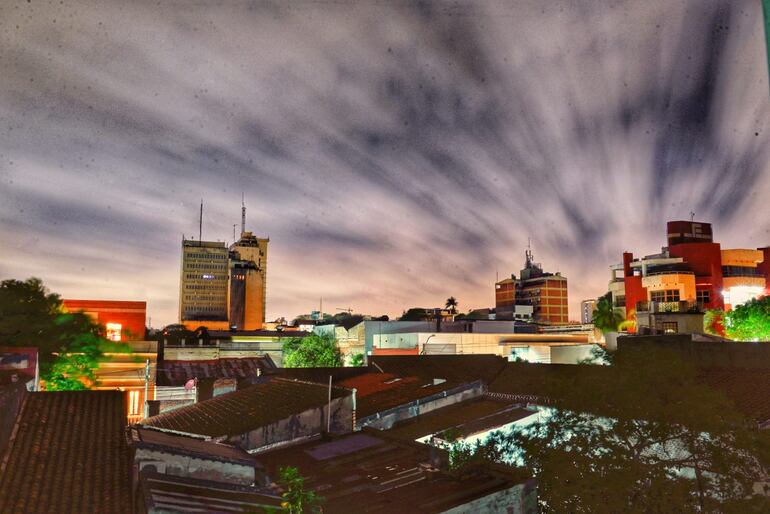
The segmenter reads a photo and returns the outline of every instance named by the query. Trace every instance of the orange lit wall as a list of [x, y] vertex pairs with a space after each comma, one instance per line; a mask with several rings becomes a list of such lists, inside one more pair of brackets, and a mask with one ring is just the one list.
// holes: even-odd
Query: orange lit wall
[[120, 341], [143, 340], [145, 336], [146, 302], [142, 301], [82, 300], [70, 299], [63, 299], [63, 306], [67, 312], [83, 312], [90, 316], [94, 321], [106, 327], [110, 324], [120, 324]]

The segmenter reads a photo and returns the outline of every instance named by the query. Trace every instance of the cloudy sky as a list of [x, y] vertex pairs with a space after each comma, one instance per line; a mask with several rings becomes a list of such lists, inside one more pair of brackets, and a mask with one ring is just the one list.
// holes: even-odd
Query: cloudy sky
[[103, 2], [8, 0], [0, 3], [0, 278], [41, 277], [50, 288], [70, 298], [146, 299], [154, 326], [176, 321], [182, 234], [197, 236], [199, 200], [205, 201], [204, 239], [231, 241], [243, 191], [248, 209], [247, 229], [271, 238], [268, 273], [268, 317], [291, 316], [314, 309], [323, 295], [325, 310], [351, 307], [360, 312], [398, 314], [409, 306], [437, 306], [454, 294], [463, 309], [494, 305], [494, 280], [521, 269], [528, 237], [538, 262], [568, 276], [571, 318], [579, 318], [578, 301], [606, 292], [609, 264], [618, 261], [623, 250], [652, 254], [664, 243], [666, 220], [696, 218], [714, 223], [716, 237], [727, 246], [756, 247], [770, 244], [770, 97], [759, 1], [593, 1], [417, 2], [404, 0]]

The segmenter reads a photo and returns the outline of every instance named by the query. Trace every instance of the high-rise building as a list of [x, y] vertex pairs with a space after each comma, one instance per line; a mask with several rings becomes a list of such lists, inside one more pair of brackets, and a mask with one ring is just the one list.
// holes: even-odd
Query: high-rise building
[[227, 328], [228, 316], [229, 252], [224, 242], [199, 241], [183, 239], [180, 290], [180, 321], [184, 324], [204, 324], [208, 326], [214, 322], [218, 322], [217, 328]]
[[593, 299], [583, 300], [581, 303], [581, 324], [588, 324], [593, 323], [593, 312], [596, 308], [597, 300]]
[[256, 237], [250, 232], [245, 231], [245, 205], [242, 210], [241, 238], [228, 247], [222, 242], [183, 240], [182, 266], [180, 286], [180, 322], [192, 329], [202, 325], [210, 329], [262, 330], [265, 319], [266, 307], [267, 250], [269, 239]]
[[568, 323], [568, 295], [567, 278], [558, 273], [544, 272], [541, 264], [534, 262], [531, 249], [526, 250], [525, 268], [520, 271], [520, 279], [514, 275], [495, 284], [497, 319], [503, 319], [512, 312], [517, 304], [533, 305], [533, 320], [540, 323], [553, 324]]
[[729, 309], [745, 302], [749, 299], [770, 293], [770, 247], [755, 249], [722, 249], [719, 243], [714, 242], [711, 224], [692, 221], [672, 221], [667, 223], [667, 247], [663, 247], [660, 253], [635, 259], [632, 253], [624, 252], [622, 263], [611, 266], [612, 277], [609, 286], [615, 308], [625, 308], [626, 318], [633, 318], [636, 313], [661, 308], [668, 310], [687, 308], [686, 303], [699, 309]]
[[250, 232], [243, 232], [240, 239], [230, 247], [231, 262], [230, 267], [231, 277], [230, 324], [241, 330], [257, 330], [262, 329], [266, 314], [266, 285], [267, 253], [269, 238], [258, 238]]

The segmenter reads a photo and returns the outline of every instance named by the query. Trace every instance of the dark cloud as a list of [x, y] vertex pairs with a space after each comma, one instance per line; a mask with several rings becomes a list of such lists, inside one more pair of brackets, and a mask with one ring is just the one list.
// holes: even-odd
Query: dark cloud
[[538, 261], [569, 276], [573, 317], [579, 300], [604, 292], [608, 266], [625, 250], [651, 252], [664, 243], [664, 221], [690, 215], [715, 223], [716, 236], [732, 246], [758, 246], [770, 243], [770, 213], [764, 200], [770, 192], [770, 113], [759, 4], [750, 0], [669, 2], [492, 2], [461, 3], [363, 0], [358, 2], [246, 2], [223, 5], [141, 2], [59, 3], [18, 2], [0, 6], [0, 225], [1, 276], [40, 275], [63, 295], [148, 298], [155, 322], [175, 321], [180, 236], [196, 232], [200, 198], [205, 200], [204, 238], [229, 240], [240, 219], [241, 193], [247, 198], [249, 228], [271, 237], [268, 312], [271, 317], [311, 310], [320, 296], [364, 311], [397, 313], [412, 305], [437, 305], [450, 294], [460, 298], [462, 309], [492, 305], [494, 274], [518, 273], [527, 239], [531, 237]]

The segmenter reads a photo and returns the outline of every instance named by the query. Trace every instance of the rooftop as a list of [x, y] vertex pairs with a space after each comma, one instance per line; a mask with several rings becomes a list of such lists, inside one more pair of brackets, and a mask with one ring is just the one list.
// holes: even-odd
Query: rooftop
[[29, 513], [79, 513], [83, 512], [120, 513], [131, 512], [130, 467], [129, 454], [124, 433], [126, 422], [123, 393], [116, 391], [67, 391], [63, 392], [35, 392], [28, 395], [17, 419], [17, 432], [10, 444], [0, 472], [0, 512]]
[[263, 512], [266, 507], [279, 508], [283, 499], [274, 492], [253, 487], [232, 485], [187, 477], [183, 478], [157, 473], [142, 472], [140, 479], [147, 511], [177, 513], [201, 513], [205, 512], [228, 513], [248, 513]]
[[456, 387], [461, 384], [446, 381], [434, 384], [433, 379], [422, 378], [414, 376], [404, 376], [400, 377], [389, 373], [372, 372], [347, 379], [337, 384], [349, 389], [356, 388], [357, 409], [356, 415], [359, 419], [442, 392]]
[[202, 457], [206, 459], [217, 460], [225, 462], [235, 462], [254, 466], [254, 458], [242, 449], [234, 446], [193, 437], [170, 433], [134, 425], [127, 428], [129, 440], [132, 446], [147, 447], [171, 453]]
[[489, 384], [505, 367], [507, 362], [505, 358], [495, 355], [478, 354], [476, 355], [432, 355], [410, 356], [374, 356], [370, 358], [371, 366], [376, 369], [400, 376], [415, 376], [423, 378], [441, 378], [451, 382], [464, 383], [481, 380]]
[[473, 475], [460, 477], [441, 472], [430, 466], [431, 448], [422, 444], [395, 440], [382, 433], [367, 430], [332, 440], [318, 440], [261, 454], [259, 460], [272, 476], [276, 476], [279, 469], [285, 466], [295, 466], [306, 479], [306, 488], [315, 490], [326, 499], [322, 505], [325, 512], [394, 513], [429, 513], [442, 512], [527, 481], [528, 477], [520, 471], [512, 468], [480, 470]]
[[160, 386], [182, 386], [189, 380], [195, 378], [254, 378], [260, 376], [264, 370], [274, 368], [275, 365], [269, 357], [252, 357], [248, 358], [231, 358], [208, 360], [164, 360], [157, 371], [156, 384]]
[[[160, 414], [143, 420], [141, 425], [184, 433], [213, 437], [242, 435], [257, 428], [266, 426], [312, 408], [324, 406], [328, 401], [329, 390], [327, 385], [281, 378], [272, 378], [262, 383], [216, 397], [208, 400]], [[332, 398], [338, 398], [350, 395], [351, 391], [337, 387], [332, 387]]]

